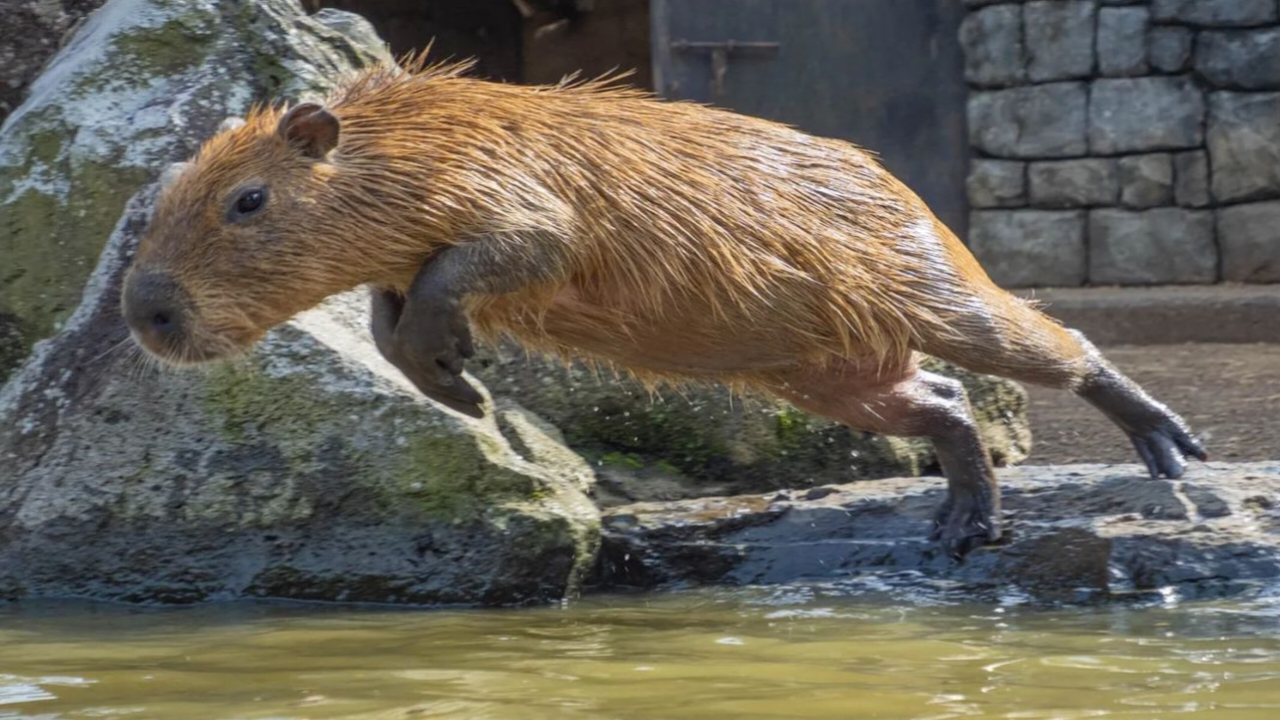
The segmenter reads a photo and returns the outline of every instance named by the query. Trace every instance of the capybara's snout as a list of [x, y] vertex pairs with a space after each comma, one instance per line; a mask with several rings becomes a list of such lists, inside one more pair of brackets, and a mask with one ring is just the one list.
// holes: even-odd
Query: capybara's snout
[[151, 353], [163, 359], [172, 359], [181, 354], [181, 349], [187, 342], [187, 333], [190, 326], [188, 300], [180, 285], [169, 274], [159, 271], [141, 270], [129, 273], [122, 292], [122, 314], [129, 328], [139, 343]]

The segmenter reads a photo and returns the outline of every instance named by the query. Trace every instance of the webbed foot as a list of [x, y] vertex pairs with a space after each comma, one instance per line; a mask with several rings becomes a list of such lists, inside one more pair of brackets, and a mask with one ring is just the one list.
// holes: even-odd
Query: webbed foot
[[1078, 392], [1086, 400], [1099, 409], [1127, 434], [1153, 480], [1162, 476], [1172, 479], [1181, 478], [1187, 466], [1186, 456], [1194, 457], [1202, 461], [1207, 460], [1207, 454], [1201, 444], [1192, 434], [1187, 423], [1167, 407], [1150, 396], [1135, 383], [1104, 360], [1092, 346], [1087, 346], [1091, 352], [1092, 372]]
[[967, 492], [957, 500], [950, 496], [938, 510], [933, 521], [933, 528], [928, 539], [941, 545], [948, 556], [958, 561], [977, 548], [998, 542], [1002, 536], [1000, 520], [995, 511], [977, 495]]

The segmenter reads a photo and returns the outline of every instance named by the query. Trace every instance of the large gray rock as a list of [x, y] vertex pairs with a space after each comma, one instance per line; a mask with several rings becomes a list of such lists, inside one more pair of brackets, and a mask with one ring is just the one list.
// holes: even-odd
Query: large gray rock
[[1084, 155], [1088, 149], [1086, 136], [1088, 99], [1085, 83], [1066, 82], [993, 91], [972, 92], [968, 106], [968, 120], [971, 145], [987, 155], [1004, 158], [1058, 158]]
[[1215, 243], [1213, 212], [1163, 208], [1141, 212], [1118, 210], [1096, 210], [1089, 214], [1089, 280], [1095, 284], [1141, 285], [1148, 284], [1209, 283], [1217, 279], [1218, 252]]
[[28, 85], [36, 78], [44, 64], [59, 48], [64, 37], [87, 14], [102, 4], [105, 0], [66, 0], [58, 1], [14, 0], [0, 0], [0, 16], [4, 23], [0, 36], [0, 124], [23, 100]]
[[1110, 158], [1085, 159], [1036, 162], [1029, 165], [1028, 175], [1031, 201], [1034, 206], [1048, 208], [1070, 208], [1115, 205], [1119, 189], [1116, 162]]
[[972, 161], [966, 184], [968, 198], [972, 207], [980, 208], [1022, 207], [1027, 203], [1026, 163], [1016, 161], [976, 159]]
[[1223, 279], [1232, 282], [1280, 282], [1280, 200], [1229, 207], [1219, 211], [1218, 220], [1219, 243], [1222, 251]]
[[942, 478], [870, 481], [798, 492], [616, 507], [605, 513], [603, 547], [593, 584], [607, 588], [653, 588], [694, 585], [734, 585], [867, 580], [882, 588], [900, 582], [916, 590], [945, 587], [970, 599], [1021, 592], [1039, 601], [1133, 600], [1138, 593], [1193, 598], [1218, 597], [1280, 580], [1280, 465], [1274, 462], [1243, 465], [1196, 464], [1182, 481], [1149, 480], [1137, 466], [1025, 467], [1000, 471], [1008, 539], [1000, 546], [971, 553], [962, 564], [953, 562], [925, 539], [931, 517], [944, 494]]
[[1174, 157], [1175, 173], [1175, 201], [1181, 207], [1201, 208], [1209, 206], [1212, 201], [1209, 190], [1209, 171], [1208, 154], [1201, 150], [1177, 153]]
[[1032, 82], [1056, 81], [1088, 77], [1092, 74], [1094, 66], [1094, 31], [1096, 4], [1093, 0], [1034, 0], [1024, 5], [1025, 43], [1028, 60], [1027, 75]]
[[1168, 154], [1158, 153], [1121, 158], [1118, 162], [1122, 206], [1134, 209], [1145, 209], [1172, 204], [1174, 197], [1174, 170], [1172, 157]]
[[[252, 2], [179, 2], [175, 0], [112, 0], [88, 18], [30, 88], [29, 97], [0, 127], [0, 252], [5, 268], [0, 274], [0, 314], [20, 337], [17, 346], [23, 355], [33, 342], [52, 333], [74, 310], [82, 288], [126, 200], [169, 162], [188, 156], [226, 115], [244, 112], [253, 101], [323, 93], [341, 72], [386, 52], [380, 47], [363, 47], [304, 14], [295, 0], [256, 0]], [[0, 383], [12, 367], [0, 366]]]
[[[642, 499], [667, 499], [762, 491], [784, 487], [805, 487], [854, 479], [918, 474], [938, 464], [930, 444], [920, 439], [894, 438], [860, 432], [768, 399], [732, 397], [724, 387], [689, 387], [652, 393], [629, 378], [594, 371], [582, 364], [535, 358], [513, 345], [485, 348], [470, 369], [496, 397], [512, 399], [561, 430], [566, 444], [592, 462], [600, 478], [597, 502], [606, 505]], [[1030, 452], [1025, 391], [1012, 381], [975, 374], [928, 357], [923, 367], [963, 381], [983, 436], [998, 464], [1021, 462]]]
[[1092, 84], [1089, 108], [1089, 147], [1093, 153], [1110, 154], [1164, 150], [1189, 149], [1203, 144], [1205, 108], [1204, 96], [1189, 79], [1178, 77], [1100, 79]]
[[1023, 39], [1022, 8], [1018, 5], [1000, 5], [981, 9], [968, 15], [961, 24], [960, 35], [965, 57], [965, 76], [967, 81], [978, 86], [995, 87], [1016, 84], [1025, 80], [1026, 75]]
[[1085, 234], [1086, 213], [1081, 211], [1014, 210], [1010, 211], [989, 210], [970, 213], [969, 246], [993, 280], [1004, 287], [1080, 286], [1085, 281], [1087, 262]]
[[1194, 37], [1193, 31], [1187, 28], [1175, 26], [1158, 26], [1151, 29], [1148, 40], [1150, 66], [1155, 70], [1164, 73], [1178, 73], [1184, 71], [1190, 62]]
[[1195, 70], [1213, 85], [1221, 88], [1245, 90], [1280, 90], [1280, 28], [1254, 30], [1208, 31], [1200, 33], [1195, 52]]
[[1207, 136], [1211, 162], [1213, 195], [1220, 202], [1239, 202], [1280, 197], [1280, 120], [1280, 93], [1244, 93], [1222, 92], [1211, 94], [1209, 124]]
[[1207, 26], [1252, 26], [1276, 21], [1279, 13], [1275, 0], [1153, 0], [1152, 11], [1154, 19], [1161, 22], [1179, 22]]
[[1149, 9], [1144, 7], [1108, 7], [1099, 9], [1098, 18], [1097, 41], [1098, 69], [1101, 75], [1108, 76], [1129, 76], [1145, 74], [1148, 70], [1147, 36], [1150, 17]]
[[485, 422], [463, 417], [429, 403], [378, 354], [367, 333], [367, 296], [359, 292], [335, 298], [274, 330], [247, 359], [202, 372], [152, 372], [139, 363], [117, 307], [124, 268], [146, 223], [153, 193], [146, 189], [129, 206], [87, 287], [83, 302], [58, 335], [38, 344], [31, 358], [0, 392], [0, 588], [22, 597], [70, 596], [141, 602], [192, 602], [250, 596], [343, 601], [502, 604], [554, 601], [574, 591], [598, 543], [598, 513], [586, 497], [593, 473], [534, 418], [510, 405]]

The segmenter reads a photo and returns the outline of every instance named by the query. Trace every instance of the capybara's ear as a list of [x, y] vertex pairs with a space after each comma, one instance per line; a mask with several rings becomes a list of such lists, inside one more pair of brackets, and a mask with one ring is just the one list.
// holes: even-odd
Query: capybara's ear
[[321, 159], [338, 144], [340, 124], [336, 116], [318, 103], [303, 103], [289, 110], [280, 120], [276, 133], [310, 158]]

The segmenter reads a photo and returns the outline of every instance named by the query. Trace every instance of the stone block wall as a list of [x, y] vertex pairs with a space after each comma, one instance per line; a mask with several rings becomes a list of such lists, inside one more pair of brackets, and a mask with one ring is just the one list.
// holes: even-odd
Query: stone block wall
[[967, 188], [972, 210], [968, 243], [996, 281], [1008, 287], [1246, 282], [1280, 282], [1280, 0], [963, 0], [970, 9], [961, 29], [970, 94], [968, 117], [973, 159]]

